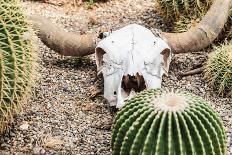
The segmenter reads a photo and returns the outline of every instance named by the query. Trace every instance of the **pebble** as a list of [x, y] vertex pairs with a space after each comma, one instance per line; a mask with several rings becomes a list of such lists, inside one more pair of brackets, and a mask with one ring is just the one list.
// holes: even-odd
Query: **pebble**
[[28, 130], [29, 124], [27, 122], [21, 125], [20, 126], [19, 128], [22, 130]]
[[46, 151], [41, 147], [34, 147], [33, 150], [33, 154], [36, 155], [40, 155], [45, 153]]

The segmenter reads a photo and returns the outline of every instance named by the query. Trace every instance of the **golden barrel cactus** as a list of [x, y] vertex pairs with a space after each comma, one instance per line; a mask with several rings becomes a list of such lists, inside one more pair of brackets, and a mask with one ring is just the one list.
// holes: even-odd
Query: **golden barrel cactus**
[[21, 104], [25, 102], [28, 94], [30, 90], [31, 85], [33, 81], [33, 74], [35, 63], [35, 55], [34, 48], [33, 44], [31, 40], [32, 36], [32, 32], [28, 23], [23, 13], [18, 0], [0, 0], [0, 90], [0, 133], [7, 127], [8, 123], [12, 121], [13, 116], [17, 113], [19, 109]]
[[214, 51], [213, 52], [209, 54], [207, 62], [205, 66], [205, 76], [210, 85], [214, 88], [216, 89], [219, 94], [224, 95], [226, 94], [232, 96], [232, 44], [228, 44], [220, 47], [216, 47]]

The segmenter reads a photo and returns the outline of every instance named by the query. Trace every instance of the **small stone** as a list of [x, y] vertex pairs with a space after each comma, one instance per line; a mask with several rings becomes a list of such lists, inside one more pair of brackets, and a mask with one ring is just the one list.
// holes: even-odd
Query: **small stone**
[[47, 105], [48, 110], [51, 106], [51, 103], [49, 102]]
[[68, 90], [68, 85], [64, 85], [63, 90], [63, 91], [67, 92]]
[[41, 154], [41, 152], [43, 148], [41, 147], [34, 147], [33, 150], [33, 154], [37, 155]]
[[45, 154], [46, 153], [45, 149], [42, 148], [40, 151], [41, 154]]
[[205, 90], [203, 88], [199, 88], [200, 92], [204, 95], [205, 95]]
[[29, 125], [28, 122], [26, 122], [19, 127], [21, 130], [28, 130]]

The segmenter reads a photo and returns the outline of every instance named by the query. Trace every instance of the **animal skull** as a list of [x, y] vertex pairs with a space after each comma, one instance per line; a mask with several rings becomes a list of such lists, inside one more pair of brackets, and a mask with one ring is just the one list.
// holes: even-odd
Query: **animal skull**
[[167, 74], [171, 60], [172, 54], [170, 48], [164, 39], [160, 35], [159, 31], [153, 32], [142, 26], [135, 24], [131, 24], [111, 33], [105, 33], [108, 35], [100, 41], [95, 49], [97, 68], [100, 73], [103, 73], [104, 83], [104, 96], [109, 102], [112, 107], [116, 104], [116, 108], [120, 108], [124, 105], [124, 101], [130, 98], [136, 92], [145, 89], [160, 88], [163, 74]]

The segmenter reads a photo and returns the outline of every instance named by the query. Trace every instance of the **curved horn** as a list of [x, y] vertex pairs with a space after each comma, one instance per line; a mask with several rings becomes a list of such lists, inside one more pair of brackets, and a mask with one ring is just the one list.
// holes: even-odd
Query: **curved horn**
[[203, 18], [198, 25], [190, 29], [186, 32], [180, 33], [167, 33], [163, 32], [162, 34], [167, 40], [169, 45], [174, 53], [183, 53], [187, 52], [200, 50], [208, 46], [219, 34], [223, 28], [226, 22], [229, 15], [230, 7], [231, 9], [232, 0], [215, 0], [213, 4], [207, 13]]
[[65, 56], [84, 56], [95, 53], [95, 51], [97, 34], [89, 34], [79, 35], [69, 32], [65, 31], [65, 30], [54, 25], [49, 21], [48, 20], [38, 16], [35, 16], [31, 15], [33, 16], [28, 16], [29, 18], [32, 22], [33, 29], [36, 31], [37, 35], [46, 46], [58, 53]]

